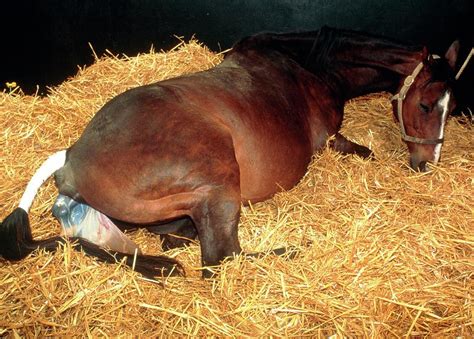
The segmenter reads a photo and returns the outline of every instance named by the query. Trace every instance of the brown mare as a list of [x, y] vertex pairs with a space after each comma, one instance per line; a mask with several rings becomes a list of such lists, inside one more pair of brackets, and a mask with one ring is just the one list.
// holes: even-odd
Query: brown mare
[[[237, 232], [241, 203], [264, 201], [280, 190], [292, 188], [304, 175], [313, 154], [326, 146], [329, 136], [335, 136], [330, 145], [339, 152], [369, 157], [372, 153], [368, 148], [351, 142], [339, 133], [343, 118], [345, 101], [369, 93], [383, 91], [398, 93], [394, 99], [395, 118], [400, 121], [403, 139], [407, 142], [411, 168], [425, 171], [427, 162], [439, 161], [445, 122], [454, 105], [451, 88], [454, 76], [452, 68], [456, 61], [458, 44], [453, 42], [444, 59], [430, 55], [425, 48], [405, 45], [388, 39], [351, 31], [323, 28], [314, 32], [279, 34], [260, 34], [246, 38], [236, 44], [221, 64], [209, 70], [131, 89], [111, 100], [100, 109], [73, 146], [49, 159], [50, 164], [44, 168], [42, 181], [54, 172], [59, 192], [89, 205], [110, 217], [123, 229], [134, 227], [147, 227], [158, 233], [168, 233], [189, 239], [200, 238], [202, 266], [217, 266], [223, 259], [241, 253]], [[3, 221], [0, 230], [0, 254], [7, 259], [21, 259], [37, 248], [55, 249], [63, 238], [57, 237], [38, 241], [32, 239], [27, 212], [32, 199], [24, 196], [19, 207]], [[147, 275], [167, 274], [180, 266], [178, 262], [163, 256], [138, 255], [135, 269]], [[115, 261], [108, 252], [82, 239], [76, 239], [83, 250], [104, 260]], [[164, 248], [180, 246], [188, 241], [163, 235]], [[204, 277], [211, 274], [209, 270], [203, 270]], [[118, 260], [127, 254], [116, 253]]]

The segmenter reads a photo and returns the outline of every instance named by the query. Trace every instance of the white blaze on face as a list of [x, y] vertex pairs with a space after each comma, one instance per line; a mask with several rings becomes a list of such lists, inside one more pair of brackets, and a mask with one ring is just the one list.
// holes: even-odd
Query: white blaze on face
[[[441, 116], [440, 131], [439, 129], [438, 139], [440, 139], [444, 137], [444, 130], [445, 124], [447, 117], [450, 98], [450, 92], [446, 91], [440, 99], [439, 99], [437, 104], [442, 112]], [[440, 157], [442, 144], [440, 143], [435, 146], [434, 153], [434, 157], [433, 161], [435, 165], [438, 162]]]

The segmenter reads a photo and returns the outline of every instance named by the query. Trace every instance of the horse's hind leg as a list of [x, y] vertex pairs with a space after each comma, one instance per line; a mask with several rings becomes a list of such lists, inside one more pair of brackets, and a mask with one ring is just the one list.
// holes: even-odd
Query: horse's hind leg
[[148, 225], [136, 224], [124, 222], [116, 219], [110, 218], [113, 222], [121, 231], [130, 230], [141, 228], [145, 228], [150, 232], [154, 234], [159, 235], [162, 241], [162, 249], [166, 251], [172, 249], [185, 246], [191, 243], [195, 239], [197, 238], [197, 231], [190, 217], [184, 217], [183, 218], [161, 223]]
[[[215, 266], [220, 264], [226, 258], [241, 253], [241, 248], [238, 239], [238, 225], [240, 213], [240, 194], [231, 194], [225, 189], [225, 185], [219, 188], [211, 189], [205, 193], [200, 204], [193, 209], [191, 216], [197, 229], [201, 246], [201, 255], [203, 267]], [[208, 277], [212, 276], [212, 271], [204, 267], [203, 276]]]
[[[205, 267], [217, 266], [225, 259], [242, 253], [238, 238], [238, 226], [240, 214], [240, 195], [232, 195], [224, 187], [220, 187], [222, 188], [207, 192], [202, 201], [192, 212], [192, 217], [195, 223], [183, 223], [183, 228], [180, 232], [193, 232], [197, 230], [199, 236], [204, 277], [209, 277], [213, 275], [212, 271]], [[297, 249], [293, 247], [280, 248], [264, 252], [248, 253], [242, 254], [246, 257], [253, 258], [259, 258], [268, 255], [287, 255], [290, 259], [295, 257], [298, 253]]]
[[337, 133], [334, 140], [329, 144], [333, 149], [344, 154], [354, 154], [358, 155], [363, 158], [372, 158], [374, 157], [373, 153], [370, 149], [366, 147], [353, 142], [347, 139], [341, 134]]

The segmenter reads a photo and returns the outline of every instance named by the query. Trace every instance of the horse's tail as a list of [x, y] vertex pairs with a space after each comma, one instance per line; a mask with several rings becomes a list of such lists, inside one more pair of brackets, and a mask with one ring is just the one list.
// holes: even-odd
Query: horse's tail
[[[20, 201], [19, 206], [10, 215], [6, 217], [0, 225], [0, 256], [8, 260], [19, 260], [24, 258], [36, 249], [44, 249], [48, 251], [54, 251], [62, 244], [66, 242], [63, 237], [57, 236], [42, 240], [34, 240], [32, 236], [28, 215], [29, 209], [41, 185], [53, 174], [65, 164], [66, 160], [66, 150], [62, 150], [54, 154], [47, 159], [36, 172], [28, 184], [26, 189]], [[82, 250], [87, 254], [95, 257], [104, 262], [113, 263], [124, 260], [126, 265], [132, 267], [137, 271], [148, 277], [154, 277], [164, 275], [184, 275], [184, 270], [181, 264], [174, 259], [164, 256], [136, 255], [135, 256], [120, 252], [108, 251], [89, 241], [82, 238], [72, 237], [71, 239], [74, 249]]]

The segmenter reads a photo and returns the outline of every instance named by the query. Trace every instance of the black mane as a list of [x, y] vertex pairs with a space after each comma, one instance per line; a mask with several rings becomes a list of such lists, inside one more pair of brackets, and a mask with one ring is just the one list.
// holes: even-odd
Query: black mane
[[267, 32], [258, 34], [244, 38], [235, 44], [232, 50], [229, 54], [233, 52], [258, 51], [269, 53], [273, 51], [286, 55], [294, 59], [303, 67], [316, 71], [321, 69], [330, 70], [334, 65], [334, 54], [346, 46], [353, 48], [361, 48], [377, 50], [381, 48], [393, 50], [401, 50], [410, 53], [421, 49], [421, 46], [409, 44], [390, 38], [373, 34], [351, 30], [334, 28], [326, 26], [322, 26], [319, 30], [313, 31], [294, 32], [286, 33], [273, 33]]

